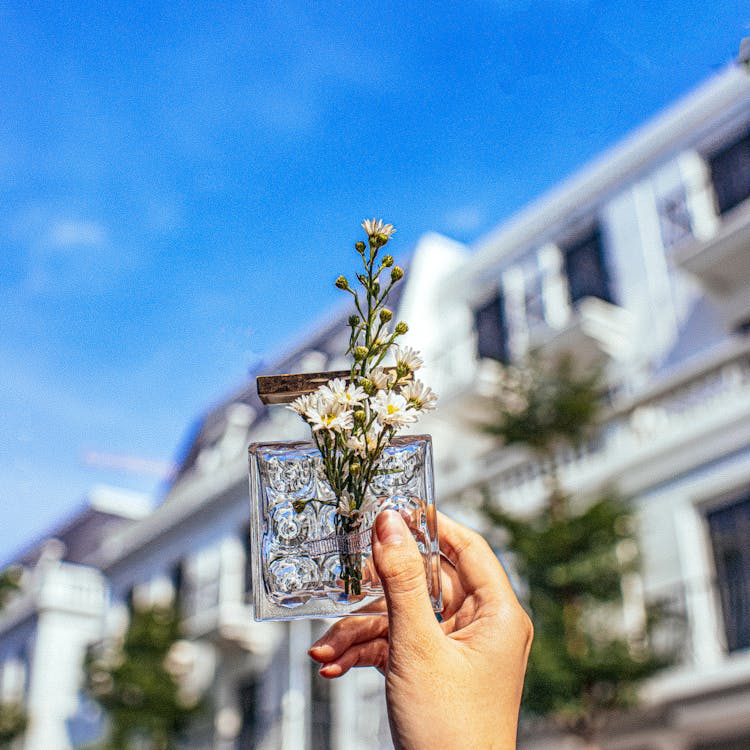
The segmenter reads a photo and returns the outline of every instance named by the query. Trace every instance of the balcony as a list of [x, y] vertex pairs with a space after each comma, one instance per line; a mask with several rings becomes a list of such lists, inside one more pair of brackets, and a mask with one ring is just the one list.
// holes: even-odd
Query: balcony
[[197, 586], [186, 586], [182, 593], [181, 600], [184, 615], [183, 626], [185, 635], [191, 638], [200, 638], [209, 640], [225, 648], [236, 648], [258, 655], [266, 655], [276, 647], [278, 639], [278, 630], [273, 623], [259, 623], [254, 620], [252, 608], [249, 602], [249, 594], [244, 592], [241, 580], [233, 580], [225, 575], [203, 582]]
[[746, 200], [725, 214], [716, 231], [710, 238], [683, 243], [675, 249], [672, 257], [675, 264], [697, 278], [714, 301], [719, 305], [732, 327], [746, 322], [750, 316], [750, 200]]
[[206, 639], [226, 648], [234, 648], [257, 655], [267, 655], [277, 647], [279, 637], [278, 628], [272, 623], [259, 623], [254, 620], [251, 605], [242, 601], [230, 602], [226, 601], [187, 617], [183, 622], [184, 633], [189, 637]]
[[45, 570], [37, 596], [37, 606], [39, 610], [60, 610], [82, 615], [99, 616], [103, 613], [106, 593], [103, 579], [99, 571], [89, 567], [60, 562], [57, 566]]
[[[624, 494], [633, 494], [654, 483], [666, 480], [693, 466], [709, 461], [750, 442], [750, 342], [728, 347], [639, 396], [612, 409], [598, 436], [578, 451], [562, 450], [555, 456], [559, 478], [568, 489], [579, 492], [595, 491], [608, 483], [617, 482]], [[508, 510], [524, 513], [534, 511], [545, 494], [545, 482], [537, 464], [522, 452], [493, 448], [478, 459], [471, 472], [474, 486], [490, 485]], [[461, 494], [466, 485], [447, 476], [443, 486], [444, 497]]]
[[33, 578], [29, 582], [9, 603], [0, 616], [0, 632], [8, 632], [19, 624], [41, 612], [48, 611], [62, 612], [96, 618], [104, 613], [106, 598], [106, 586], [101, 574], [96, 569], [81, 565], [61, 562], [55, 562], [46, 566], [37, 568], [32, 574]]
[[569, 317], [567, 324], [557, 329], [547, 325], [539, 325], [531, 330], [529, 336], [529, 348], [546, 358], [554, 360], [566, 354], [571, 355], [584, 371], [600, 364], [610, 358], [618, 360], [626, 358], [632, 350], [634, 331], [634, 323], [631, 314], [622, 308], [598, 298], [589, 296], [580, 300]]
[[[569, 354], [583, 370], [605, 365], [609, 360], [621, 360], [627, 358], [632, 350], [635, 329], [631, 314], [625, 309], [595, 297], [585, 297], [570, 311], [565, 322], [558, 327], [540, 321], [529, 330], [525, 349], [552, 361]], [[504, 364], [487, 356], [476, 361], [474, 343], [470, 337], [463, 337], [430, 359], [429, 383], [440, 396], [439, 414], [462, 424], [473, 425], [485, 422], [488, 414], [494, 412], [493, 403], [502, 374]]]
[[[732, 692], [737, 691], [746, 702], [745, 690], [750, 680], [750, 654], [747, 650], [729, 653], [723, 645], [724, 634], [720, 632], [702, 633], [707, 607], [720, 599], [717, 581], [708, 578], [699, 580], [684, 580], [648, 593], [648, 600], [661, 609], [665, 617], [652, 634], [652, 644], [658, 652], [675, 655], [676, 659], [671, 667], [650, 680], [645, 687], [643, 697], [650, 704], [688, 702], [695, 707], [695, 701], [704, 701], [712, 705], [717, 700], [728, 701], [728, 706], [733, 703]], [[715, 658], [709, 661], [702, 657], [702, 638], [708, 636], [714, 638]], [[706, 717], [715, 722], [724, 712], [714, 710]], [[720, 724], [712, 729], [721, 729]]]

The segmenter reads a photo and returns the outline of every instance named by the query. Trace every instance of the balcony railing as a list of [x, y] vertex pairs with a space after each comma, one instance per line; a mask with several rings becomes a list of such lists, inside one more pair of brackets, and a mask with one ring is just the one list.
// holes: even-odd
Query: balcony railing
[[44, 571], [37, 597], [37, 605], [40, 610], [49, 609], [63, 610], [95, 616], [102, 614], [105, 596], [105, 587], [103, 579], [99, 571], [85, 566], [62, 563]]
[[183, 628], [186, 635], [191, 638], [205, 638], [209, 640], [222, 642], [256, 654], [268, 653], [274, 649], [278, 640], [278, 633], [273, 623], [259, 623], [254, 620], [250, 595], [239, 591], [222, 589], [217, 581], [195, 591], [183, 591], [182, 604], [184, 613]]
[[[623, 491], [637, 491], [639, 481], [649, 481], [638, 468], [669, 452], [676, 453], [682, 447], [734, 420], [750, 416], [750, 345], [745, 345], [681, 375], [676, 376], [653, 390], [611, 410], [597, 436], [578, 450], [559, 450], [554, 457], [554, 468], [563, 485], [571, 489], [595, 489], [609, 482], [620, 480], [628, 485]], [[522, 452], [512, 453], [497, 448], [481, 458], [476, 469], [476, 485], [489, 486], [494, 496], [509, 508], [534, 508], [545, 493], [545, 473], [538, 463]], [[465, 486], [450, 487], [450, 477], [445, 477], [444, 492], [461, 494]]]
[[[707, 693], [720, 693], [738, 684], [746, 684], [750, 678], [750, 653], [747, 649], [731, 652], [727, 649], [728, 635], [726, 629], [727, 618], [722, 619], [720, 608], [720, 582], [708, 577], [694, 580], [687, 579], [649, 591], [646, 600], [660, 608], [665, 615], [652, 631], [651, 646], [659, 653], [672, 658], [671, 666], [660, 672], [650, 681], [644, 697], [650, 702], [672, 702]], [[708, 618], [714, 627], [706, 628], [707, 608], [714, 609], [714, 616]]]
[[97, 617], [103, 613], [106, 599], [106, 586], [102, 575], [96, 570], [87, 566], [60, 562], [55, 562], [38, 568], [29, 574], [30, 578], [22, 590], [10, 600], [6, 608], [0, 615], [0, 631], [11, 629], [24, 620], [42, 611], [53, 610]]

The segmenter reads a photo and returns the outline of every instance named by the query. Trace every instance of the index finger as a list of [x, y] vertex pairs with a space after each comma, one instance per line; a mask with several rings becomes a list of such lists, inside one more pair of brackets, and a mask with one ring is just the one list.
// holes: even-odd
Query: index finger
[[438, 511], [439, 544], [441, 551], [453, 562], [460, 581], [467, 593], [489, 587], [499, 591], [504, 596], [515, 595], [505, 570], [492, 549], [481, 535]]

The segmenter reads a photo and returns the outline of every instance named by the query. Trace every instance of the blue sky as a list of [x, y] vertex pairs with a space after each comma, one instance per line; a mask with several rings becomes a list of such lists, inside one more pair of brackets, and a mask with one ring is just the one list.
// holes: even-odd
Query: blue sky
[[[273, 357], [338, 301], [331, 280], [352, 267], [360, 218], [379, 215], [399, 227], [392, 250], [403, 259], [421, 234], [432, 229], [470, 243], [667, 105], [730, 63], [750, 25], [750, 7], [738, 0], [494, 0], [307, 3], [275, 0], [246, 3], [92, 3], [0, 2], [0, 417], [0, 561], [77, 508], [91, 485], [103, 482], [159, 493], [152, 470], [173, 459], [191, 424], [209, 406], [242, 382], [250, 366]], [[120, 472], [102, 465], [101, 456], [132, 457], [140, 473]]]

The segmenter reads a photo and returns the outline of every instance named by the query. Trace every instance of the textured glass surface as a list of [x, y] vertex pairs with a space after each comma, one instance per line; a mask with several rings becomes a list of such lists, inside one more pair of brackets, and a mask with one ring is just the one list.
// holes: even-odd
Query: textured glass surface
[[[423, 555], [428, 589], [436, 612], [441, 608], [438, 541], [434, 501], [431, 443], [429, 436], [396, 437], [381, 457], [380, 468], [386, 471], [374, 480], [370, 489], [375, 499], [374, 510], [364, 514], [359, 530], [348, 535], [336, 535], [335, 508], [323, 503], [335, 500], [323, 472], [320, 455], [312, 442], [255, 443], [250, 446], [251, 550], [254, 610], [256, 620], [343, 616], [356, 613], [369, 605], [377, 608], [382, 599], [382, 591], [371, 557], [371, 528], [377, 513], [385, 506], [398, 509], [411, 529]], [[341, 576], [341, 555], [360, 560], [361, 594], [346, 594]], [[294, 503], [305, 506], [301, 513], [295, 510]]]

